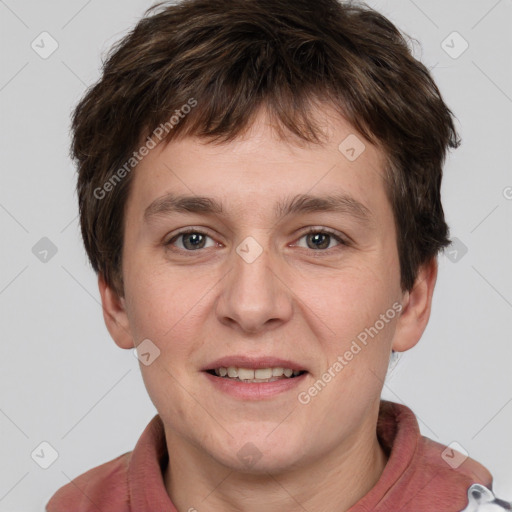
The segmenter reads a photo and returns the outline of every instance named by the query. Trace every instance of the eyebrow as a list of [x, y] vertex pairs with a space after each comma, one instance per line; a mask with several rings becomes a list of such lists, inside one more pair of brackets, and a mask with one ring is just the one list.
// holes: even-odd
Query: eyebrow
[[[349, 215], [363, 223], [370, 223], [373, 217], [371, 210], [348, 194], [342, 193], [333, 195], [317, 196], [305, 194], [297, 195], [290, 199], [286, 197], [275, 204], [274, 211], [276, 217], [317, 212], [334, 212]], [[175, 213], [192, 213], [215, 214], [221, 216], [225, 215], [222, 204], [215, 199], [203, 196], [181, 195], [170, 193], [153, 201], [146, 209], [143, 216], [146, 222], [155, 217], [169, 215]]]

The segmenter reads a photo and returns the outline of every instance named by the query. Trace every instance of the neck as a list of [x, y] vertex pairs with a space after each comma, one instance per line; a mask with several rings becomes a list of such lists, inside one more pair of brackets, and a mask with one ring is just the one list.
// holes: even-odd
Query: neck
[[264, 471], [258, 474], [239, 472], [225, 466], [186, 443], [175, 434], [166, 432], [166, 438], [170, 456], [164, 479], [167, 491], [177, 509], [187, 511], [236, 512], [260, 512], [263, 504], [266, 512], [295, 512], [300, 508], [325, 512], [346, 512], [375, 486], [387, 462], [386, 456], [379, 443], [373, 426], [365, 437], [362, 432], [355, 433], [352, 439], [347, 439], [335, 449], [295, 469], [283, 472]]

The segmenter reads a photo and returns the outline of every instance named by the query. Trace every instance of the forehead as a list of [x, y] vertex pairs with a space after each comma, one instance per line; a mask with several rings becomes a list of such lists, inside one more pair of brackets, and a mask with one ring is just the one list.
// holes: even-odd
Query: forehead
[[334, 208], [349, 209], [360, 218], [372, 216], [372, 208], [367, 205], [377, 199], [385, 199], [384, 182], [384, 153], [359, 135], [344, 118], [326, 109], [316, 112], [316, 123], [323, 128], [325, 139], [320, 143], [306, 142], [293, 137], [283, 139], [264, 112], [260, 112], [246, 132], [231, 141], [218, 143], [195, 137], [180, 138], [158, 146], [146, 155], [135, 169], [130, 201], [144, 218], [177, 208], [183, 211], [190, 208], [207, 213], [229, 214], [231, 208], [251, 207], [253, 212], [265, 206], [274, 216], [325, 207], [328, 201]]

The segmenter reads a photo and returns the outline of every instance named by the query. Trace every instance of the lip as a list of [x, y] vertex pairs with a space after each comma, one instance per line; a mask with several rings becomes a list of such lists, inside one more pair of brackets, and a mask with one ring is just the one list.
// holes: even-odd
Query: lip
[[300, 363], [290, 360], [267, 356], [263, 357], [252, 357], [245, 355], [234, 355], [217, 359], [203, 368], [202, 371], [213, 370], [222, 367], [227, 368], [231, 366], [234, 367], [251, 369], [274, 368], [279, 367], [308, 372]]
[[277, 380], [272, 382], [254, 383], [244, 383], [240, 381], [228, 379], [216, 376], [204, 371], [203, 374], [216, 389], [233, 397], [244, 400], [260, 400], [273, 397], [284, 392], [292, 390], [304, 382], [308, 375], [307, 372], [295, 377]]

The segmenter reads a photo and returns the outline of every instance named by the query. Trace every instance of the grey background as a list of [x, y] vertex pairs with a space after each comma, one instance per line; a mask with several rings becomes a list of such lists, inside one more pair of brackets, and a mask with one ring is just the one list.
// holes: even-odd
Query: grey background
[[[68, 157], [70, 111], [85, 91], [99, 76], [100, 56], [134, 24], [152, 2], [140, 0], [123, 1], [75, 0], [32, 1], [0, 0], [0, 116], [0, 224], [2, 237], [0, 257], [0, 311], [1, 319], [0, 370], [0, 511], [41, 511], [49, 498], [61, 485], [87, 470], [132, 449], [155, 410], [147, 396], [133, 352], [117, 348], [104, 327], [95, 276], [87, 262], [78, 232], [74, 169]], [[512, 267], [512, 172], [511, 168], [512, 114], [512, 1], [381, 0], [368, 2], [420, 43], [414, 52], [431, 70], [447, 103], [456, 115], [463, 144], [447, 160], [443, 191], [444, 206], [452, 235], [461, 241], [454, 252], [440, 256], [440, 270], [431, 320], [420, 345], [402, 356], [388, 377], [383, 397], [409, 405], [417, 413], [423, 434], [446, 445], [456, 440], [472, 457], [486, 465], [495, 477], [495, 493], [512, 501], [512, 371]], [[48, 469], [42, 469], [30, 456], [43, 440], [51, 444], [60, 455]], [[31, 42], [44, 46], [39, 35], [45, 30], [59, 43], [56, 51], [45, 60], [31, 48]], [[452, 32], [457, 31], [470, 46], [456, 58], [465, 43]], [[50, 40], [45, 38], [44, 49], [51, 49]], [[44, 236], [54, 245], [53, 253]]]

